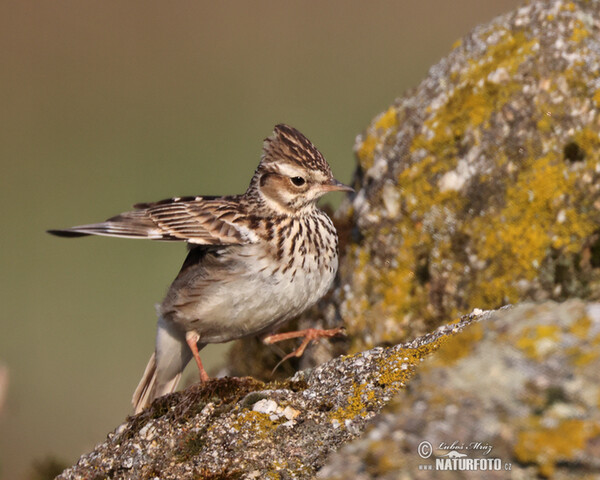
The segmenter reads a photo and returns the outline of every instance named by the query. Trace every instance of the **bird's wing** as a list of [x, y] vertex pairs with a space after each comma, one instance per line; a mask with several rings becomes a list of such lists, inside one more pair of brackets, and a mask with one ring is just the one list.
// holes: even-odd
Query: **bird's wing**
[[96, 235], [129, 238], [140, 238], [169, 241], [185, 241], [193, 244], [206, 245], [229, 245], [253, 243], [257, 238], [248, 226], [247, 217], [241, 209], [239, 197], [178, 197], [154, 203], [138, 204], [134, 206], [135, 210], [118, 215], [100, 223], [78, 226], [62, 230], [48, 230], [52, 234], [64, 237], [76, 237], [90, 235]]

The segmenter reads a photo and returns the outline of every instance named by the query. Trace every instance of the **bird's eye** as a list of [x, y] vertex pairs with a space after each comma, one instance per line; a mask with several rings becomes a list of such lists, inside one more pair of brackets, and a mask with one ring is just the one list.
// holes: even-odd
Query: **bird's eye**
[[292, 183], [296, 186], [301, 186], [305, 184], [305, 179], [302, 177], [297, 176], [295, 177], [291, 177], [291, 179]]

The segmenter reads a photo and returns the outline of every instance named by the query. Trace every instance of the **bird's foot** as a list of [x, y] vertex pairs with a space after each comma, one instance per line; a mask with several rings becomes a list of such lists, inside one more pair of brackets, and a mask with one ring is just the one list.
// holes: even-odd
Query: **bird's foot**
[[331, 338], [337, 336], [345, 336], [345, 327], [338, 327], [331, 329], [322, 329], [310, 328], [302, 330], [269, 335], [263, 338], [263, 343], [268, 344], [272, 344], [281, 341], [300, 337], [304, 337], [304, 339], [298, 348], [284, 357], [273, 369], [272, 373], [284, 362], [289, 359], [295, 357], [301, 357], [309, 344], [316, 341], [321, 338]]

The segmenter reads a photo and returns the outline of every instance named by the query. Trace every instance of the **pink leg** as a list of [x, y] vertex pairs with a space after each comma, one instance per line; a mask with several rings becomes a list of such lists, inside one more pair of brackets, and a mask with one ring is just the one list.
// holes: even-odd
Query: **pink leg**
[[341, 327], [330, 329], [320, 329], [310, 328], [303, 330], [281, 333], [267, 336], [262, 339], [265, 344], [270, 344], [289, 339], [301, 337], [304, 337], [304, 339], [298, 348], [283, 358], [277, 365], [274, 370], [282, 363], [292, 357], [301, 357], [311, 341], [315, 341], [321, 338], [329, 338], [340, 335], [345, 335], [345, 329]]
[[200, 338], [196, 332], [190, 331], [186, 333], [186, 341], [189, 347], [192, 352], [198, 367], [201, 381], [205, 382], [210, 379], [203, 366], [198, 352], [197, 343]]

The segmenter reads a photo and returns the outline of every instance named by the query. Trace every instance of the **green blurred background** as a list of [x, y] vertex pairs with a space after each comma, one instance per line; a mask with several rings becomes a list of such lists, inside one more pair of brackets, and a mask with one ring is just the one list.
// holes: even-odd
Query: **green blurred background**
[[[97, 238], [66, 240], [48, 236], [44, 230], [101, 220], [127, 209], [135, 202], [156, 200], [176, 195], [243, 193], [259, 159], [261, 144], [276, 123], [286, 122], [300, 129], [323, 151], [338, 179], [348, 183], [354, 167], [353, 146], [355, 135], [407, 88], [416, 85], [435, 62], [449, 51], [454, 42], [476, 25], [519, 5], [517, 0], [477, 1], [368, 2], [364, 1], [300, 2], [17, 1], [0, 3], [0, 89], [1, 101], [0, 132], [2, 249], [0, 360], [10, 371], [9, 395], [0, 414], [0, 478], [32, 478], [35, 462], [54, 457], [70, 464], [100, 441], [130, 413], [130, 398], [154, 346], [155, 308], [184, 258], [184, 245]], [[208, 347], [202, 357], [213, 372], [223, 355], [222, 347]]]

